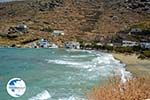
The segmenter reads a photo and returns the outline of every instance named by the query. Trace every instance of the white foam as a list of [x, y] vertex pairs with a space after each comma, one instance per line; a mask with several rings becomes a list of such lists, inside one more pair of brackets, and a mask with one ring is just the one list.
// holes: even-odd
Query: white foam
[[48, 60], [47, 59], [48, 63], [60, 64], [65, 65], [69, 65], [67, 67], [81, 68], [88, 69], [90, 71], [92, 71], [95, 65], [92, 64], [92, 66], [90, 62], [76, 62], [63, 60]]
[[[67, 51], [72, 52], [76, 52], [80, 51], [83, 52], [87, 52], [90, 54], [84, 55], [71, 55], [71, 54], [67, 56], [67, 59], [63, 59], [62, 61], [62, 59], [52, 60], [47, 60], [48, 63], [60, 64], [67, 65], [67, 67], [86, 68], [89, 73], [92, 73], [91, 76], [88, 76], [90, 80], [91, 79], [94, 77], [96, 78], [97, 75], [97, 77], [101, 76], [105, 76], [108, 77], [114, 75], [119, 75], [121, 78], [122, 82], [126, 82], [127, 78], [130, 77], [131, 77], [131, 73], [125, 70], [125, 64], [123, 64], [118, 60], [115, 59], [112, 54], [103, 53], [99, 52], [95, 52], [86, 50], [69, 50], [71, 49], [67, 50]], [[84, 59], [84, 57], [88, 57], [89, 55], [89, 57], [94, 56], [92, 57], [91, 61], [80, 62], [75, 60], [75, 59], [72, 58], [77, 58]], [[95, 58], [92, 58], [94, 57], [95, 55]]]
[[[57, 60], [48, 60], [47, 59], [48, 63], [61, 64], [65, 65], [69, 65], [69, 67], [84, 68], [86, 68], [88, 72], [97, 71], [99, 71], [99, 74], [97, 75], [105, 76], [101, 74], [103, 74], [108, 75], [107, 73], [111, 74], [110, 77], [112, 74], [110, 73], [115, 73], [115, 75], [120, 75], [122, 80], [125, 82], [125, 78], [131, 75], [131, 73], [126, 71], [124, 67], [126, 65], [119, 62], [121, 61], [114, 59], [114, 58], [111, 54], [99, 53], [95, 54], [97, 55], [97, 57], [93, 59], [92, 60], [92, 61], [83, 62], [79, 62], [72, 59], [71, 61], [66, 59], [64, 60], [59, 59]], [[84, 57], [83, 55], [79, 56], [70, 55], [70, 57], [80, 57], [78, 58]], [[101, 73], [100, 72], [101, 69]], [[110, 71], [112, 72], [109, 72]]]
[[[46, 61], [49, 63], [67, 65], [67, 67], [71, 67], [80, 68], [81, 70], [81, 72], [83, 71], [83, 73], [74, 73], [76, 74], [73, 76], [80, 76], [81, 81], [94, 80], [96, 80], [100, 78], [105, 78], [110, 77], [116, 75], [118, 76], [119, 75], [121, 79], [122, 84], [123, 83], [127, 81], [127, 79], [131, 77], [131, 73], [127, 71], [126, 72], [125, 65], [126, 64], [122, 64], [119, 60], [117, 60], [112, 56], [114, 55], [103, 53], [90, 51], [88, 55], [88, 52], [87, 55], [86, 54], [76, 55], [72, 55], [70, 52], [69, 55], [65, 55], [62, 57], [58, 59], [47, 59]], [[60, 98], [57, 100], [87, 100], [85, 99], [74, 96], [69, 96], [71, 97], [64, 98]], [[76, 77], [71, 76], [69, 76], [68, 79], [68, 81], [72, 80], [76, 80]], [[86, 58], [91, 57], [91, 59], [89, 58], [87, 62], [86, 60], [85, 62], [86, 57], [88, 57]], [[75, 52], [77, 51], [69, 50], [67, 51], [71, 52]], [[81, 59], [81, 61], [77, 60], [77, 58]], [[81, 51], [83, 52], [87, 52], [87, 51]], [[83, 62], [81, 62], [82, 60], [83, 58]], [[84, 73], [84, 71], [85, 71], [87, 72]], [[77, 52], [79, 51], [78, 49]], [[82, 82], [77, 82], [80, 83]]]
[[124, 70], [121, 70], [121, 79], [122, 83], [125, 83], [127, 81], [125, 75]]
[[79, 65], [77, 66], [82, 65], [80, 63], [71, 61], [59, 60], [48, 60], [48, 63], [60, 64], [65, 65]]
[[80, 58], [89, 57], [89, 55], [74, 55], [70, 57], [74, 58]]
[[84, 52], [91, 53], [95, 50], [86, 50], [74, 49], [64, 49], [68, 52]]
[[105, 55], [101, 54], [103, 55], [96, 54], [100, 57], [98, 57], [94, 59], [93, 60], [92, 62], [98, 66], [99, 65], [106, 66], [100, 69], [103, 70], [105, 70], [107, 68], [111, 69], [114, 74], [115, 72], [115, 75], [120, 75], [121, 79], [121, 83], [122, 81], [123, 83], [127, 81], [127, 79], [131, 77], [132, 76], [131, 73], [125, 70], [125, 64], [120, 63], [120, 61], [115, 59], [113, 56], [114, 55], [108, 54], [103, 54]]
[[47, 90], [44, 90], [44, 91], [31, 98], [27, 99], [30, 100], [47, 100], [51, 98], [51, 96]]
[[122, 69], [121, 72], [121, 83], [125, 83], [128, 79], [132, 78], [132, 74], [128, 71], [127, 71], [124, 69]]
[[61, 98], [57, 100], [86, 100], [86, 99], [73, 96], [68, 97], [70, 98]]

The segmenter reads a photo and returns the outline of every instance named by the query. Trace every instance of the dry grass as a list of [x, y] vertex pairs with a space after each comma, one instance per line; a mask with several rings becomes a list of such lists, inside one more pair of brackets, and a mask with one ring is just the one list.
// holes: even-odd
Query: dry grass
[[112, 82], [108, 85], [106, 85], [102, 87], [97, 87], [92, 90], [88, 95], [88, 100], [143, 100], [150, 99], [150, 82], [145, 79], [146, 78], [134, 78], [136, 79], [129, 80], [125, 83], [124, 84], [120, 84], [120, 80], [119, 82], [118, 79], [115, 81], [109, 81]]

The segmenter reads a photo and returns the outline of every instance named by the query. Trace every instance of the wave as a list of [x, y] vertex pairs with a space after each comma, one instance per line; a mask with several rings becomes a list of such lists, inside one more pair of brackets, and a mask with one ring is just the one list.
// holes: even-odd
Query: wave
[[79, 65], [77, 66], [81, 65], [81, 63], [69, 61], [61, 60], [47, 60], [49, 64], [50, 63], [58, 64], [67, 65], [77, 65], [75, 66]]
[[[67, 60], [60, 60], [62, 59], [54, 60], [47, 60], [49, 64], [50, 63], [58, 64], [69, 65], [66, 67], [70, 66], [68, 67], [83, 68], [87, 69], [88, 72], [93, 72], [93, 71], [95, 72], [97, 76], [113, 76], [115, 72], [115, 75], [117, 75], [121, 76], [122, 82], [125, 82], [127, 77], [130, 77], [131, 75], [131, 73], [125, 70], [125, 64], [120, 63], [120, 61], [115, 59], [111, 54], [96, 54], [99, 55], [95, 58], [91, 59], [91, 61], [81, 62], [73, 60], [75, 61], [72, 61], [73, 59], [71, 61]], [[93, 75], [90, 77], [93, 78]], [[80, 58], [83, 56], [79, 57]]]
[[[88, 67], [84, 67], [82, 66], [86, 66], [95, 67], [93, 66], [97, 67], [94, 65], [100, 65], [98, 64], [103, 65], [107, 65], [112, 63], [113, 64], [119, 64], [120, 62], [119, 61], [114, 59], [113, 56], [105, 56], [107, 57], [103, 56], [98, 56], [94, 58], [89, 61], [79, 62], [81, 61], [74, 61], [76, 60], [72, 58], [76, 58], [83, 59], [87, 57], [92, 57], [92, 55], [70, 55], [70, 59], [69, 56], [65, 56], [63, 57], [66, 58], [67, 57], [67, 59], [63, 59], [64, 60], [60, 59], [53, 59], [55, 60], [51, 59], [47, 59], [45, 60], [49, 63], [59, 64], [66, 65], [81, 66], [83, 67], [81, 68], [90, 68]], [[123, 64], [118, 65], [120, 66]]]
[[70, 98], [61, 98], [57, 100], [86, 100], [86, 99], [73, 96], [68, 97]]
[[[79, 54], [81, 53], [77, 53], [78, 55], [74, 55], [77, 54], [73, 52], [78, 52], [79, 50], [76, 51], [72, 50], [68, 50], [69, 54], [64, 55], [57, 59], [46, 59], [46, 63], [47, 62], [51, 64], [55, 64], [66, 65], [68, 67], [80, 68], [79, 69], [80, 73], [76, 73], [72, 75], [68, 76], [68, 82], [76, 80], [76, 76], [77, 78], [79, 76], [82, 82], [78, 82], [80, 83], [88, 81], [94, 81], [99, 79], [102, 80], [106, 78], [116, 76], [120, 76], [121, 82], [124, 83], [133, 75], [125, 69], [125, 67], [126, 65], [122, 63], [118, 60], [115, 59], [112, 54], [103, 53], [99, 52], [95, 52], [91, 51], [88, 53], [83, 53], [82, 52], [80, 56]], [[87, 100], [85, 99], [74, 96], [70, 96], [71, 97], [62, 98], [57, 99], [59, 100]], [[86, 51], [81, 51], [84, 52], [88, 52]]]
[[[92, 73], [94, 72], [98, 77], [101, 76], [108, 76], [106, 77], [110, 76], [119, 75], [121, 78], [122, 82], [125, 82], [129, 76], [130, 77], [131, 77], [131, 73], [125, 70], [125, 67], [126, 65], [122, 63], [118, 60], [115, 59], [112, 54], [103, 53], [94, 51], [84, 50], [69, 50], [71, 49], [65, 51], [72, 52], [79, 52], [77, 51], [84, 52], [88, 52], [88, 54], [87, 55], [83, 54], [85, 55], [80, 54], [82, 55], [71, 55], [71, 52], [69, 56], [67, 54], [67, 59], [59, 59], [55, 60], [49, 59], [45, 60], [49, 63], [59, 64], [70, 66], [68, 67], [83, 68], [87, 69], [87, 71]], [[80, 61], [76, 61], [77, 58], [82, 59], [88, 58], [91, 57], [91, 60], [86, 61], [82, 62]]]
[[44, 91], [31, 98], [27, 99], [30, 100], [47, 100], [51, 98], [51, 97], [50, 93], [46, 90], [44, 90]]
[[75, 49], [64, 49], [68, 52], [82, 52], [93, 53], [95, 51], [93, 50], [87, 50]]
[[81, 58], [90, 57], [92, 55], [74, 55], [69, 57], [76, 58]]
[[127, 71], [124, 69], [123, 69], [120, 71], [121, 75], [121, 83], [125, 83], [128, 79], [132, 78], [132, 74], [128, 71]]

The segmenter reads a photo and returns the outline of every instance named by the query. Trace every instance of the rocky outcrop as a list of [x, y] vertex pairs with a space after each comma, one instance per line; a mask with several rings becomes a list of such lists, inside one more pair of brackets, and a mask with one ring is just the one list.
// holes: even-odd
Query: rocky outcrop
[[64, 1], [62, 0], [43, 0], [45, 1], [41, 0], [36, 0], [38, 1], [30, 1], [30, 6], [33, 7], [39, 8], [37, 9], [40, 11], [47, 11], [52, 10], [58, 7], [63, 7], [63, 5]]
[[125, 6], [130, 9], [134, 10], [138, 12], [143, 12], [150, 13], [150, 1], [148, 0], [125, 0]]

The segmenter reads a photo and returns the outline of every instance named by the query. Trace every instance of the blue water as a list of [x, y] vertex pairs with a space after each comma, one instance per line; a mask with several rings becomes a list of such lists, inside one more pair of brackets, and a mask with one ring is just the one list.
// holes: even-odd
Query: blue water
[[14, 1], [18, 1], [16, 0], [0, 0], [0, 2], [7, 2]]
[[[45, 97], [48, 95], [52, 96], [46, 99], [51, 100], [81, 100], [86, 99], [85, 94], [90, 91], [90, 89], [94, 86], [99, 84], [103, 81], [108, 77], [113, 75], [114, 73], [120, 75], [120, 70], [124, 71], [124, 75], [125, 74], [129, 73], [124, 70], [123, 64], [113, 58], [111, 54], [107, 54], [93, 51], [68, 50], [62, 49], [26, 49], [6, 48], [0, 48], [0, 88], [1, 86], [0, 93], [0, 100], [39, 100], [39, 95], [45, 96]], [[27, 89], [24, 95], [18, 98], [14, 98], [8, 95], [6, 88], [7, 82], [12, 78], [20, 78], [24, 80], [26, 84], [27, 88]]]

